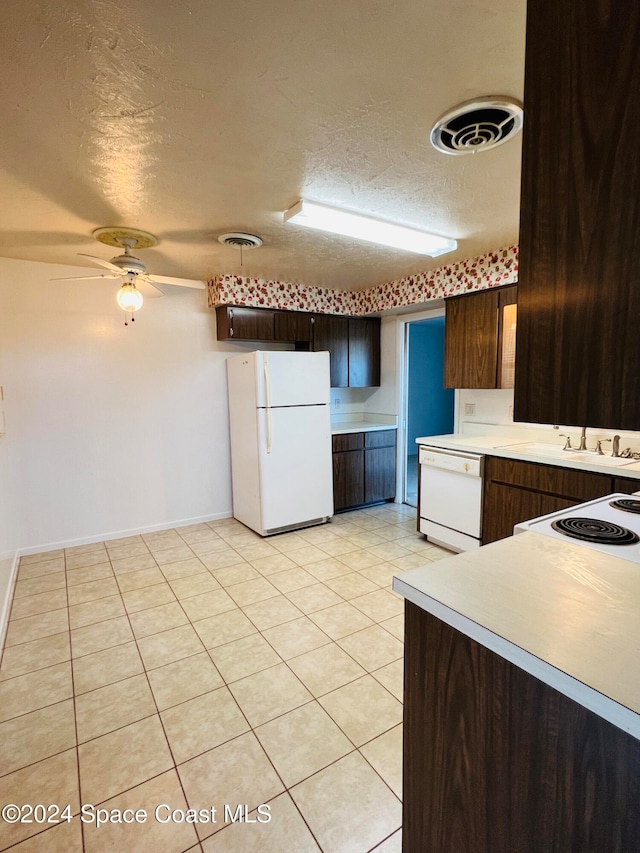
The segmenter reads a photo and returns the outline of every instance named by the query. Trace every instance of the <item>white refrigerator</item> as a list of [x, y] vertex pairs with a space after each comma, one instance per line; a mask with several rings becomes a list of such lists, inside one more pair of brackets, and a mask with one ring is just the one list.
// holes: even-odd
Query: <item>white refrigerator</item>
[[325, 522], [333, 515], [333, 485], [330, 416], [329, 352], [254, 352], [228, 358], [227, 364], [234, 518], [264, 536]]

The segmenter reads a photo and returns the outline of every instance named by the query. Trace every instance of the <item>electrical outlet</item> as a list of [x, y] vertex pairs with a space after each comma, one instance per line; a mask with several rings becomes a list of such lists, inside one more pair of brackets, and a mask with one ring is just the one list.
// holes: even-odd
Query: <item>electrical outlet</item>
[[341, 408], [341, 399], [339, 398], [335, 398], [334, 403], [334, 407], [337, 411], [338, 410]]
[[466, 403], [464, 407], [464, 411], [465, 415], [475, 415], [476, 409], [476, 404], [470, 403]]

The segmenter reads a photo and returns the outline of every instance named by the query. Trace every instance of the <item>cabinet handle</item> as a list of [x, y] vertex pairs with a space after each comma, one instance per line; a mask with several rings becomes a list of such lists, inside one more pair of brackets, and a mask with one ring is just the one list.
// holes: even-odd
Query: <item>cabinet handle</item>
[[233, 337], [234, 333], [233, 327], [230, 327], [230, 337]]

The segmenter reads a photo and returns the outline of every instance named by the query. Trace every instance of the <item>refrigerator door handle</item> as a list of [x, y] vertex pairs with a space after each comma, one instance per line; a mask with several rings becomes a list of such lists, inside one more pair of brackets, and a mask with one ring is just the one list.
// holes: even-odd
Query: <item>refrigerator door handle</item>
[[267, 443], [266, 450], [267, 454], [271, 454], [272, 440], [272, 430], [271, 407], [271, 395], [270, 380], [267, 357], [265, 352], [263, 355], [263, 366], [265, 386], [266, 409]]

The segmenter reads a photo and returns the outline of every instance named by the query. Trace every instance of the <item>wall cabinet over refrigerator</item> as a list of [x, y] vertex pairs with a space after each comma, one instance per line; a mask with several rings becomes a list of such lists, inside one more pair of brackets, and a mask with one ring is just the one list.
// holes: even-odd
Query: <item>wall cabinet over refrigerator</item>
[[221, 341], [236, 341], [259, 342], [274, 341], [294, 344], [297, 351], [328, 351], [330, 355], [330, 387], [376, 387], [380, 385], [381, 357], [380, 342], [381, 322], [379, 317], [349, 317], [345, 315], [320, 314], [307, 312], [223, 305], [216, 308], [217, 337]]
[[557, 1], [528, 3], [527, 23], [519, 262], [517, 356], [514, 410], [516, 420], [634, 430], [640, 430], [640, 347], [638, 343], [638, 318], [640, 314], [640, 161], [637, 150], [640, 137], [640, 7], [638, 3]]
[[504, 287], [483, 290], [446, 299], [445, 307], [445, 354], [444, 385], [448, 388], [514, 388], [516, 314], [518, 293], [516, 284]]

